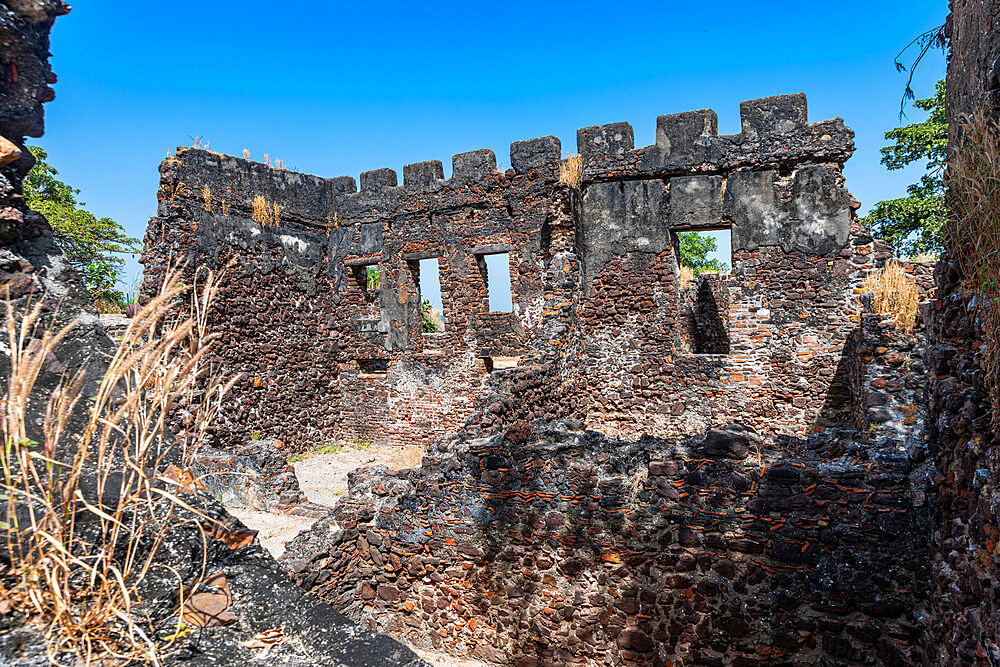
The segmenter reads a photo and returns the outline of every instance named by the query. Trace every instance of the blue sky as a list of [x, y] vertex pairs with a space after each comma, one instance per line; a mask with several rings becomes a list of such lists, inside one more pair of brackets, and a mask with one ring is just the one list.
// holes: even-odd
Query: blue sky
[[[448, 176], [452, 153], [491, 147], [502, 165], [509, 165], [509, 142], [552, 134], [561, 138], [564, 152], [575, 151], [575, 132], [578, 127], [626, 120], [634, 126], [637, 147], [653, 143], [656, 115], [705, 108], [717, 110], [720, 134], [739, 132], [739, 101], [782, 93], [806, 92], [811, 121], [841, 116], [856, 132], [857, 151], [846, 167], [847, 186], [866, 211], [875, 201], [902, 195], [920, 169], [889, 173], [878, 163], [884, 132], [898, 124], [897, 112], [906, 77], [893, 69], [892, 57], [916, 35], [943, 23], [948, 11], [944, 0], [809, 2], [756, 2], [480, 3], [192, 2], [182, 0], [166, 3], [80, 2], [54, 25], [51, 44], [57, 98], [47, 106], [47, 134], [39, 141], [64, 180], [79, 189], [89, 211], [114, 218], [138, 238], [156, 208], [157, 166], [170, 149], [200, 137], [215, 150], [238, 155], [246, 147], [258, 159], [266, 152], [292, 169], [329, 177], [441, 158]], [[918, 69], [914, 90], [927, 98], [944, 72], [944, 58], [936, 52]], [[130, 259], [128, 283], [139, 267]], [[910, 119], [924, 119], [915, 109]]]

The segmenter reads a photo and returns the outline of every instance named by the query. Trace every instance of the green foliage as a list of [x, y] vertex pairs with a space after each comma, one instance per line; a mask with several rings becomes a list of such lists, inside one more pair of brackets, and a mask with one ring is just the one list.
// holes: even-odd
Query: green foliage
[[94, 296], [98, 310], [102, 313], [118, 313], [128, 304], [128, 297], [121, 291], [114, 289], [118, 274], [113, 265], [105, 260], [96, 260], [83, 267], [83, 275], [85, 284]]
[[75, 199], [80, 192], [56, 178], [57, 170], [47, 163], [48, 154], [37, 146], [28, 146], [37, 161], [26, 177], [23, 184], [24, 193], [30, 208], [45, 215], [53, 229], [55, 241], [64, 252], [71, 266], [75, 269], [84, 272], [89, 287], [92, 283], [107, 289], [114, 285], [115, 279], [107, 285], [108, 267], [116, 279], [124, 261], [116, 255], [139, 252], [138, 239], [128, 237], [118, 223], [107, 217], [99, 218], [82, 208], [86, 204]]
[[893, 245], [902, 256], [939, 251], [946, 217], [943, 180], [947, 154], [947, 122], [945, 114], [945, 81], [937, 82], [935, 97], [915, 101], [914, 106], [930, 114], [925, 121], [893, 129], [884, 135], [893, 143], [881, 149], [883, 164], [890, 170], [897, 170], [919, 160], [926, 160], [926, 173], [922, 175], [919, 182], [907, 186], [907, 197], [878, 202], [861, 221], [879, 237]]
[[366, 284], [367, 290], [372, 290], [379, 289], [380, 285], [380, 277], [378, 267], [373, 265], [365, 266]]
[[718, 251], [717, 241], [714, 237], [693, 232], [679, 232], [678, 236], [680, 251], [680, 265], [690, 267], [696, 277], [703, 272], [723, 272], [728, 271], [729, 267], [726, 263], [714, 258], [710, 260], [706, 258], [709, 253]]
[[421, 317], [422, 331], [425, 333], [434, 333], [438, 331], [438, 326], [434, 316], [433, 307], [427, 299], [424, 299], [421, 304]]

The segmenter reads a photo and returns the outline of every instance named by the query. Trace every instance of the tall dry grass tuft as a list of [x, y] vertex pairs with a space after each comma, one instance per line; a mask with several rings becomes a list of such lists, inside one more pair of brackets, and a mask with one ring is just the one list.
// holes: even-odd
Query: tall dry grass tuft
[[958, 264], [964, 280], [963, 290], [972, 300], [985, 338], [985, 353], [983, 362], [987, 387], [993, 406], [993, 425], [1000, 425], [1000, 124], [980, 113], [976, 118], [965, 117], [959, 129], [960, 142], [952, 150], [946, 174], [947, 202], [951, 216], [947, 227], [948, 253]]
[[201, 191], [205, 210], [209, 213], [213, 213], [213, 206], [211, 192], [210, 188], [208, 186], [204, 186]]
[[252, 211], [251, 216], [254, 221], [262, 225], [270, 225], [277, 226], [280, 222], [280, 208], [276, 201], [271, 206], [262, 195], [256, 195], [252, 201]]
[[249, 150], [243, 147], [242, 152], [243, 158], [246, 160], [250, 160], [251, 155]]
[[696, 277], [694, 271], [690, 266], [684, 265], [680, 265], [678, 275], [680, 285], [681, 289], [687, 287], [695, 281]]
[[[10, 366], [2, 412], [3, 446], [0, 456], [0, 501], [6, 510], [0, 526], [11, 568], [0, 580], [0, 601], [44, 623], [50, 660], [58, 665], [58, 656], [74, 655], [86, 665], [111, 660], [157, 664], [170, 647], [154, 638], [154, 622], [140, 592], [153, 576], [170, 576], [170, 564], [157, 562], [157, 552], [170, 531], [186, 525], [197, 525], [204, 541], [206, 518], [179, 497], [178, 483], [162, 474], [168, 463], [184, 466], [232, 385], [210, 376], [204, 362], [213, 338], [207, 331], [207, 311], [217, 291], [216, 277], [210, 273], [200, 285], [182, 286], [177, 270], [169, 270], [159, 294], [136, 314], [97, 387], [81, 372], [60, 381], [47, 400], [40, 434], [31, 431], [29, 407], [39, 401], [39, 378], [47, 358], [76, 325], [75, 321], [56, 331], [46, 324], [41, 301], [20, 314], [7, 301], [7, 332]], [[167, 417], [178, 404], [190, 412], [185, 431], [175, 439], [167, 429]], [[176, 302], [189, 293], [189, 316], [176, 317]], [[186, 588], [176, 581], [181, 604], [174, 616], [179, 625]]]
[[583, 166], [582, 157], [578, 155], [570, 155], [559, 164], [559, 183], [563, 183], [568, 185], [575, 189], [580, 189], [583, 179]]
[[914, 278], [909, 276], [898, 261], [890, 260], [883, 268], [869, 272], [862, 287], [863, 291], [873, 293], [872, 305], [875, 311], [880, 314], [893, 315], [895, 325], [900, 331], [909, 332], [915, 328], [919, 297]]

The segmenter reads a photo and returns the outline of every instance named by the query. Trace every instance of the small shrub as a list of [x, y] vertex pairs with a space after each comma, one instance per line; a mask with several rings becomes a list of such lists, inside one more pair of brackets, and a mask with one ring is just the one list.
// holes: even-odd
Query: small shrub
[[434, 309], [428, 300], [424, 299], [421, 305], [421, 321], [423, 333], [431, 333], [442, 332], [444, 328], [443, 316], [440, 310]]
[[899, 262], [892, 260], [884, 268], [869, 272], [862, 287], [864, 291], [873, 293], [872, 305], [876, 313], [894, 316], [894, 322], [899, 331], [910, 332], [915, 328], [919, 299], [914, 279], [905, 272]]
[[580, 189], [583, 179], [583, 166], [582, 157], [578, 155], [570, 155], [560, 163], [559, 174], [559, 183], [564, 183], [575, 189]]
[[263, 438], [262, 433], [254, 431], [256, 432], [251, 432], [250, 437], [251, 441], [259, 441]]
[[248, 149], [244, 148], [242, 151], [243, 158], [246, 160], [250, 160], [251, 156], [250, 152]]

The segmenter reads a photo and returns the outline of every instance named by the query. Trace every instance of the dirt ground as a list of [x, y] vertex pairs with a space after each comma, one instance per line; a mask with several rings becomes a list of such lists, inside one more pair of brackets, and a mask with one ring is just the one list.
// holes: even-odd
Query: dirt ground
[[[330, 452], [309, 454], [293, 464], [301, 488], [309, 502], [328, 507], [333, 505], [347, 489], [347, 474], [354, 469], [371, 464], [384, 464], [393, 469], [399, 469], [419, 465], [423, 450], [416, 448], [403, 448], [372, 446], [361, 448], [347, 445], [336, 453]], [[301, 531], [310, 527], [317, 519], [286, 514], [230, 509], [231, 513], [249, 527], [259, 531], [258, 538], [262, 545], [277, 558], [285, 551], [285, 544]], [[464, 658], [458, 658], [412, 647], [424, 660], [437, 667], [490, 667], [487, 663]]]
[[[385, 464], [391, 468], [398, 469], [418, 465], [422, 456], [422, 450], [415, 448], [403, 448], [373, 445], [362, 448], [346, 445], [340, 451], [307, 454], [300, 460], [293, 463], [300, 486], [310, 503], [331, 507], [347, 489], [347, 477], [349, 472], [370, 464]], [[251, 528], [259, 531], [258, 538], [262, 545], [277, 558], [285, 551], [285, 544], [301, 531], [311, 526], [315, 518], [240, 509], [230, 509], [231, 513]]]

